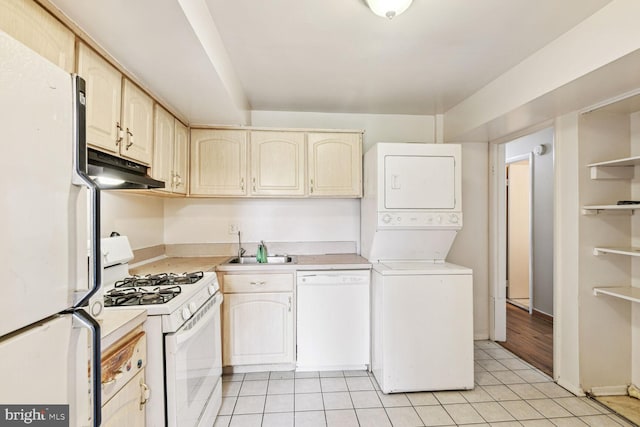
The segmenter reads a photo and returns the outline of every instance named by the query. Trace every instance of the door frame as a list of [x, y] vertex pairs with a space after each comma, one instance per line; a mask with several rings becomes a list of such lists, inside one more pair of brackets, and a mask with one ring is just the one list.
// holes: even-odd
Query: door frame
[[[490, 202], [489, 206], [490, 224], [489, 243], [490, 263], [489, 267], [490, 293], [490, 319], [489, 338], [494, 341], [506, 341], [506, 285], [507, 281], [506, 270], [507, 263], [506, 256], [507, 252], [506, 191], [506, 168], [507, 160], [505, 154], [505, 144], [516, 138], [495, 143], [491, 143], [489, 147], [491, 181], [489, 191]], [[533, 210], [533, 177], [535, 165], [533, 153], [523, 155], [530, 159], [530, 210]], [[533, 241], [530, 237], [531, 241], [530, 260], [530, 267], [532, 266], [533, 246]], [[533, 216], [530, 214], [530, 236], [533, 231]], [[530, 268], [530, 283], [532, 283], [532, 268]], [[508, 160], [514, 160], [521, 156], [515, 156]]]

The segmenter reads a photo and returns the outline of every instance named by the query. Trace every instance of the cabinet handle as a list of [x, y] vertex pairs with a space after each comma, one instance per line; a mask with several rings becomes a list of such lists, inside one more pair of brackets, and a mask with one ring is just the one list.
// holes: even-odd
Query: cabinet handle
[[126, 150], [128, 150], [134, 143], [133, 135], [131, 131], [130, 131], [128, 127], [126, 130], [128, 137], [128, 142], [126, 146]]
[[310, 193], [313, 193], [314, 191], [314, 180], [312, 179], [310, 179]]
[[290, 295], [288, 298], [288, 311], [291, 312], [292, 312], [292, 298]]
[[266, 284], [266, 282], [264, 281], [253, 281], [249, 283], [252, 285], [258, 285], [262, 286]]
[[256, 192], [256, 179], [254, 176], [252, 179], [252, 186], [253, 192]]
[[245, 179], [243, 178], [241, 178], [240, 187], [241, 185], [241, 191], [244, 191], [245, 189]]
[[180, 175], [176, 173], [174, 177], [175, 181], [176, 188], [182, 185], [182, 180]]
[[123, 130], [119, 122], [116, 122], [116, 138], [115, 142], [116, 146], [120, 145], [123, 139]]
[[141, 379], [140, 387], [141, 385], [141, 395], [140, 406], [140, 410], [142, 410], [144, 406], [147, 402], [150, 396], [150, 391], [148, 385], [146, 385]]

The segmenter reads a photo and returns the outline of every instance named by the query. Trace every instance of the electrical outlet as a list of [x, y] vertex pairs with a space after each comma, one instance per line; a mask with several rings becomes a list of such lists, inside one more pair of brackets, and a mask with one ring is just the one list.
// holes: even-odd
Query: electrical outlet
[[239, 230], [239, 225], [236, 223], [229, 223], [228, 228], [228, 234], [237, 234]]

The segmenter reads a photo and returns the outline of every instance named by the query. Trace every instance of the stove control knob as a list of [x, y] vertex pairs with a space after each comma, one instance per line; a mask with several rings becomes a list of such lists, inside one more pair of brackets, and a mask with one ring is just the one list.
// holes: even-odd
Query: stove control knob
[[389, 224], [392, 220], [392, 219], [391, 215], [387, 214], [384, 214], [386, 215], [383, 215], [382, 220], [385, 224]]
[[454, 214], [451, 214], [449, 219], [450, 223], [455, 224], [457, 224], [459, 222], [459, 218], [458, 215]]
[[188, 307], [184, 307], [182, 310], [182, 317], [184, 321], [188, 320], [191, 316], [191, 313]]
[[208, 288], [209, 295], [214, 295], [216, 291], [216, 290], [215, 286], [211, 285], [209, 285]]
[[195, 302], [193, 301], [189, 303], [189, 310], [193, 313], [195, 313], [197, 310], [197, 306]]

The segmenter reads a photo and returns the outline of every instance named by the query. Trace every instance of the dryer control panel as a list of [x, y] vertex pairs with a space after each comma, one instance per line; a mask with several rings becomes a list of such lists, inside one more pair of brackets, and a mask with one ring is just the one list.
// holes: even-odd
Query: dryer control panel
[[378, 212], [378, 229], [389, 228], [395, 229], [402, 228], [439, 229], [455, 229], [457, 230], [462, 228], [462, 212]]

